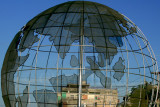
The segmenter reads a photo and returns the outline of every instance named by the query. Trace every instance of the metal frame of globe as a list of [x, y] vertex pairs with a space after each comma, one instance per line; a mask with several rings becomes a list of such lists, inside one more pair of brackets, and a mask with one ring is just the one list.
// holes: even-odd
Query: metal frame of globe
[[[157, 81], [156, 95], [155, 101], [156, 100], [158, 99], [159, 87], [159, 72], [157, 62], [157, 60], [154, 65], [153, 63], [154, 68], [153, 66], [154, 69], [152, 70], [156, 72], [151, 72], [149, 73], [154, 74], [154, 78], [156, 78], [157, 75], [157, 79], [154, 79], [154, 83], [153, 81], [154, 85], [155, 85]], [[146, 47], [148, 50], [151, 56], [152, 57], [154, 57], [156, 61], [155, 55], [151, 46], [148, 42], [149, 41], [144, 41], [146, 45]], [[147, 40], [147, 39], [141, 30], [131, 21], [127, 16], [123, 15], [128, 21], [129, 19], [129, 22], [132, 24], [131, 27], [132, 25], [137, 28], [139, 35], [140, 35]], [[153, 93], [152, 95], [151, 101], [152, 100], [149, 105], [149, 107], [151, 106], [153, 102], [152, 103], [153, 99]], [[140, 44], [139, 44], [143, 57], [144, 57], [143, 49], [141, 48]], [[144, 83], [145, 81], [145, 69], [144, 70]], [[154, 64], [153, 58], [152, 61]], [[153, 53], [153, 56], [152, 55], [151, 53]], [[151, 51], [149, 49], [150, 47]], [[144, 64], [144, 59], [143, 62]], [[155, 102], [154, 105], [155, 107]], [[144, 67], [145, 68], [145, 64]], [[151, 91], [153, 92], [153, 90]]]
[[[123, 80], [123, 84], [121, 87], [123, 87], [125, 93], [123, 97], [127, 96], [129, 92], [133, 86], [130, 86], [131, 82], [130, 79], [136, 81], [128, 75], [138, 76], [140, 80], [140, 88], [139, 99], [138, 106], [141, 106], [142, 100], [142, 92], [144, 87], [141, 84], [147, 81], [152, 82], [152, 85], [157, 85], [157, 89], [156, 94], [154, 93], [155, 88], [152, 89], [152, 95], [150, 100], [149, 105], [156, 105], [155, 102], [158, 96], [159, 79], [159, 75], [155, 74], [158, 72], [158, 68], [154, 53], [149, 43], [144, 35], [140, 29], [129, 19], [125, 16], [117, 12], [106, 6], [91, 2], [79, 1], [74, 2], [69, 2], [58, 5], [42, 13], [27, 23], [25, 27], [19, 32], [18, 32], [7, 51], [4, 62], [1, 75], [2, 92], [4, 101], [7, 107], [13, 107], [17, 105], [21, 107], [26, 107], [29, 105], [36, 104], [40, 106], [53, 106], [54, 104], [58, 106], [58, 96], [56, 102], [52, 102], [47, 98], [56, 98], [52, 96], [59, 92], [60, 92], [62, 98], [62, 88], [64, 87], [64, 83], [65, 79], [68, 83], [72, 83], [71, 80], [74, 78], [78, 78], [75, 80], [78, 85], [78, 101], [77, 105], [82, 106], [81, 98], [83, 93], [82, 90], [82, 81], [86, 75], [87, 70], [91, 70], [92, 72], [87, 78], [93, 74], [92, 82], [87, 80], [92, 86], [98, 87], [96, 80], [100, 82], [102, 87], [105, 89], [112, 89], [113, 85], [118, 88], [120, 87], [116, 85]], [[79, 67], [76, 68], [75, 65], [70, 67], [65, 63], [64, 65], [66, 54], [70, 55], [72, 58], [72, 54], [77, 54]], [[119, 67], [118, 62], [109, 57], [118, 55], [120, 54], [119, 58], [124, 66], [124, 71], [115, 67], [111, 64], [113, 60]], [[118, 39], [114, 36], [111, 36], [112, 39], [109, 40], [108, 34], [106, 34], [106, 25], [104, 21], [107, 21], [103, 18], [108, 18], [111, 20], [106, 22], [109, 26], [109, 27], [113, 32], [109, 34], [120, 35]], [[45, 55], [40, 55], [46, 57], [46, 62], [45, 66], [40, 67], [39, 60], [42, 59], [37, 57], [42, 53]], [[70, 76], [64, 76], [63, 70], [69, 72], [66, 70], [78, 70], [76, 76], [74, 77], [75, 72]], [[93, 30], [99, 29], [97, 28], [101, 29], [102, 36], [105, 37], [97, 42], [96, 40], [100, 34], [96, 34]], [[100, 60], [106, 59], [103, 63], [98, 60], [97, 63], [95, 58], [97, 58], [100, 52], [102, 54], [104, 49], [106, 53]], [[130, 53], [131, 53], [135, 60], [135, 62], [138, 67], [135, 68], [131, 68]], [[71, 35], [74, 40], [70, 42], [66, 37], [65, 44], [60, 42], [65, 39], [64, 34], [68, 37]], [[77, 36], [71, 34], [75, 34], [78, 32], [73, 31], [72, 28], [80, 28], [78, 33], [80, 36], [77, 43]], [[132, 45], [133, 44], [129, 42], [131, 38], [135, 42], [139, 49], [133, 49]], [[55, 53], [59, 54], [54, 56], [54, 58], [57, 58], [57, 61], [51, 63], [51, 54]], [[68, 46], [70, 48], [76, 47], [80, 50], [76, 52], [69, 52]], [[50, 71], [51, 69], [55, 73], [54, 77], [50, 78], [47, 73], [51, 73]], [[21, 77], [25, 76], [25, 72], [29, 76], [27, 80], [22, 81]], [[50, 45], [43, 44], [47, 37], [51, 43]], [[77, 25], [73, 24], [76, 18], [80, 19]], [[86, 38], [94, 39], [91, 45]], [[100, 9], [102, 7], [108, 11], [109, 15]], [[28, 63], [26, 60], [33, 56], [33, 60]], [[142, 63], [138, 61], [138, 55], [142, 57]], [[72, 5], [76, 6], [81, 5], [74, 11]], [[107, 84], [109, 77], [111, 80], [111, 86]], [[115, 76], [123, 74], [120, 80]], [[104, 39], [109, 41], [105, 41], [105, 45], [100, 44]], [[98, 75], [105, 76], [105, 84], [102, 78]], [[124, 106], [127, 106], [127, 99], [125, 99]], [[86, 31], [87, 27], [90, 33], [91, 37]], [[140, 73], [132, 72], [132, 69], [138, 70], [136, 71]], [[40, 78], [44, 83], [39, 84]], [[64, 10], [57, 10], [63, 6]], [[120, 42], [123, 41], [124, 45], [122, 47]], [[62, 18], [61, 25], [58, 21]], [[51, 85], [48, 85], [47, 80], [49, 80]], [[71, 16], [70, 20], [67, 18], [70, 14]], [[30, 91], [34, 87], [36, 89], [31, 92]], [[58, 29], [57, 31], [53, 32], [53, 29]], [[145, 53], [145, 48], [148, 52], [148, 54]], [[91, 23], [94, 19], [96, 23]], [[54, 67], [49, 67], [53, 63]], [[118, 97], [121, 97], [120, 93], [118, 93]], [[88, 55], [92, 54], [93, 54], [93, 57], [89, 56]], [[152, 70], [156, 73], [151, 74]], [[40, 50], [44, 48], [49, 50]], [[86, 65], [91, 67], [87, 69]], [[54, 91], [53, 91], [49, 88], [54, 88]], [[54, 33], [57, 35], [50, 36]], [[33, 75], [35, 80], [32, 81]], [[43, 98], [44, 102], [39, 99]], [[70, 21], [70, 23], [66, 23], [66, 21]], [[112, 74], [117, 72], [120, 74]], [[40, 91], [39, 87], [43, 87]], [[116, 26], [117, 29], [112, 29]], [[24, 88], [23, 93], [21, 88]], [[142, 47], [141, 42], [144, 43]], [[90, 47], [94, 49], [89, 50]], [[35, 54], [31, 56], [32, 52]], [[25, 65], [30, 63], [32, 65]], [[67, 65], [66, 69], [63, 67]], [[65, 87], [68, 86], [66, 82]], [[32, 94], [34, 97], [30, 98]], [[36, 101], [29, 101], [33, 99]], [[89, 8], [84, 5], [90, 6]], [[126, 79], [125, 82], [122, 78]], [[58, 41], [54, 40], [58, 38]], [[111, 54], [108, 58], [108, 54]], [[85, 57], [87, 61], [85, 63]], [[45, 71], [42, 74], [41, 71]], [[72, 79], [70, 80], [67, 78], [72, 78]], [[156, 99], [152, 98], [156, 96]], [[34, 76], [33, 74], [32, 71], [34, 71]], [[95, 9], [97, 11], [94, 13]], [[72, 8], [72, 11], [69, 10]], [[56, 83], [56, 86], [53, 85]], [[88, 22], [84, 21], [88, 20]], [[99, 63], [101, 62], [101, 66]], [[150, 72], [150, 76], [148, 73]], [[129, 36], [132, 38], [127, 37]], [[138, 40], [141, 39], [142, 41]]]

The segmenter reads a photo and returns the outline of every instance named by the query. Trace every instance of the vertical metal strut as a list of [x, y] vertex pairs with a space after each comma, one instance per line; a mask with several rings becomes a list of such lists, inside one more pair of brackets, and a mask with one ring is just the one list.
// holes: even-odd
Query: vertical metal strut
[[81, 10], [81, 18], [80, 22], [81, 20], [80, 31], [80, 43], [79, 41], [80, 47], [80, 63], [79, 78], [79, 95], [78, 98], [79, 96], [78, 102], [78, 106], [81, 107], [81, 97], [82, 93], [81, 95], [82, 91], [82, 81], [83, 67], [83, 52], [84, 38], [84, 1], [83, 4], [83, 8]]

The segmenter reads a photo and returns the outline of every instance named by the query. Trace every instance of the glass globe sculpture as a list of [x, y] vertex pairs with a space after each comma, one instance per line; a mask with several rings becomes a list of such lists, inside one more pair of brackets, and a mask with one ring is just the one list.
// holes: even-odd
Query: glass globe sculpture
[[6, 54], [1, 73], [1, 83], [3, 99], [6, 107], [83, 107], [129, 107], [145, 107], [157, 105], [158, 93], [158, 68], [154, 53], [147, 39], [138, 27], [130, 20], [125, 16], [109, 7], [98, 3], [85, 1], [70, 1], [53, 7], [41, 13], [29, 21], [16, 35], [10, 45]]

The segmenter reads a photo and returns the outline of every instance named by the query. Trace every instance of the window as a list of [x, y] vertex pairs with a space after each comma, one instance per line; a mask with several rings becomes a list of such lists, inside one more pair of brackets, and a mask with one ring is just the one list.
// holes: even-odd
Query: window
[[74, 95], [71, 95], [70, 98], [73, 99], [74, 99]]

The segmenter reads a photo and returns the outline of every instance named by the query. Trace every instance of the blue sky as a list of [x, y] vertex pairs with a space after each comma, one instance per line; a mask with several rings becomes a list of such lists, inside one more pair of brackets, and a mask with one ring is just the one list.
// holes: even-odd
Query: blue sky
[[[10, 43], [14, 37], [17, 32], [31, 19], [38, 14], [47, 9], [63, 2], [69, 1], [67, 0], [1, 0], [0, 3], [0, 54], [0, 69], [1, 69], [3, 62], [5, 54]], [[157, 59], [160, 64], [160, 49], [159, 51], [160, 43], [160, 33], [159, 35], [160, 29], [160, 0], [110, 0], [91, 0], [108, 6], [116, 10], [125, 15], [135, 23], [143, 32], [145, 34], [153, 49]]]

